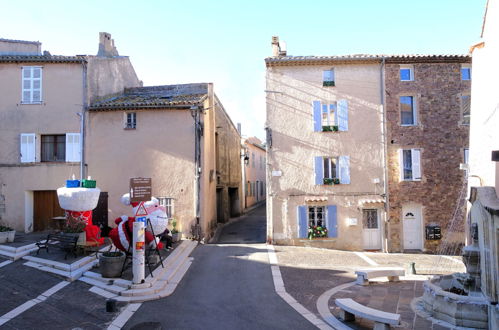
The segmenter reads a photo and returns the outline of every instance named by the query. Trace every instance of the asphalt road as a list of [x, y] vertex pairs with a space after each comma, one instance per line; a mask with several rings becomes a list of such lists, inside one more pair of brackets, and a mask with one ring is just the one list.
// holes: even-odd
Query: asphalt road
[[144, 303], [126, 324], [124, 329], [151, 329], [155, 325], [161, 324], [162, 329], [312, 329], [316, 328], [294, 310], [275, 293], [265, 243], [265, 206], [257, 209], [247, 216], [225, 227], [219, 239], [219, 244], [199, 245], [191, 255], [195, 259], [188, 272], [172, 295], [164, 299]]

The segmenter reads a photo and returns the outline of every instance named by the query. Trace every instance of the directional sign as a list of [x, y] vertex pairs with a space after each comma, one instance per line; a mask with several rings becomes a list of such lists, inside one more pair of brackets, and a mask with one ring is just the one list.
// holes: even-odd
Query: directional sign
[[143, 202], [151, 200], [152, 196], [152, 189], [151, 178], [130, 178], [130, 202]]

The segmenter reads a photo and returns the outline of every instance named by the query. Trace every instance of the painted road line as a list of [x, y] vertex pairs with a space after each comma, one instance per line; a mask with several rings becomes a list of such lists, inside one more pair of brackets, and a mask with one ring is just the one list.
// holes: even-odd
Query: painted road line
[[0, 268], [1, 268], [13, 262], [12, 260], [7, 260], [1, 263], [0, 264]]
[[52, 295], [66, 286], [71, 282], [63, 281], [54, 286], [43, 293], [37, 297], [28, 301], [12, 310], [4, 315], [0, 316], [0, 326], [6, 323], [12, 319], [18, 316], [32, 307], [41, 302], [42, 302]]
[[354, 254], [355, 254], [371, 265], [374, 266], [378, 266], [380, 265], [373, 260], [366, 256], [364, 253], [360, 252], [354, 252]]
[[111, 330], [121, 329], [126, 323], [140, 307], [143, 303], [131, 303], [126, 307], [110, 325], [110, 326], [106, 329]]
[[284, 284], [280, 270], [278, 264], [278, 260], [276, 255], [274, 246], [268, 243], [267, 248], [269, 263], [271, 267], [272, 276], [276, 293], [289, 305], [311, 323], [320, 329], [327, 330], [335, 329], [330, 327], [326, 323], [295, 300], [290, 294], [286, 292]]

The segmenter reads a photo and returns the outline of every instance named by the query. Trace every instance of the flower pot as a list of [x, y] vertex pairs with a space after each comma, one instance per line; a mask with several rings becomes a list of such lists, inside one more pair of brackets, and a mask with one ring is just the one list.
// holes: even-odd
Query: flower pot
[[14, 242], [16, 232], [17, 231], [13, 230], [6, 233], [8, 234], [7, 237], [7, 242]]
[[99, 258], [99, 267], [102, 277], [107, 278], [115, 278], [120, 276], [125, 258], [125, 254], [122, 252], [115, 252], [110, 255], [106, 256], [106, 253], [100, 255]]

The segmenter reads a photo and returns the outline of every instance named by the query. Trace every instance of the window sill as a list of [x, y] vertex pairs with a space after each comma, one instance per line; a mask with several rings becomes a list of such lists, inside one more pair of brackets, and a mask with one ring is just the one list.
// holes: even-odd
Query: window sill
[[417, 127], [420, 125], [418, 124], [400, 124], [401, 127]]
[[124, 130], [136, 130], [136, 127], [124, 127]]
[[335, 82], [333, 81], [323, 81], [323, 87], [335, 87]]
[[338, 126], [336, 125], [332, 125], [328, 126], [322, 126], [322, 132], [338, 132]]
[[39, 105], [43, 104], [43, 101], [38, 101], [36, 102], [21, 102], [18, 104], [23, 105]]
[[335, 242], [336, 240], [336, 238], [332, 238], [326, 237], [325, 238], [321, 238], [305, 239], [301, 238], [300, 237], [299, 242], [311, 242], [315, 241], [326, 242]]
[[339, 179], [337, 178], [324, 178], [323, 181], [323, 185], [339, 185], [340, 183]]

